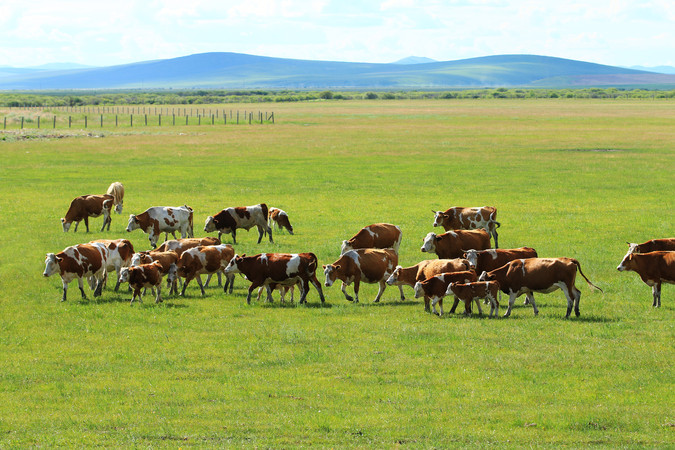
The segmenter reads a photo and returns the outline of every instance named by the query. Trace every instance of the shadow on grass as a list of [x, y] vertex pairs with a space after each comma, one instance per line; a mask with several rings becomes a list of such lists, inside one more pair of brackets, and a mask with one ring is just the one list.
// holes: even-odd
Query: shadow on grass
[[[258, 303], [259, 307], [265, 309], [271, 309], [294, 308], [311, 308], [318, 309], [331, 308], [334, 306], [332, 304], [327, 302], [323, 303], [317, 302], [309, 302], [302, 304], [300, 304], [296, 301], [292, 303], [288, 301], [284, 303], [278, 302], [280, 301], [276, 301], [272, 303], [266, 302], [262, 302]], [[252, 301], [252, 305], [254, 304]]]

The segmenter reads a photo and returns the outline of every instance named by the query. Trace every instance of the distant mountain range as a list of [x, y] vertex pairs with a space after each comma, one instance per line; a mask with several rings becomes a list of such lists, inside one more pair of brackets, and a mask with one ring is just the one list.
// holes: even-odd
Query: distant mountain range
[[675, 75], [665, 74], [559, 58], [531, 55], [500, 55], [441, 62], [414, 57], [388, 64], [340, 62], [286, 59], [225, 52], [197, 54], [176, 58], [105, 67], [75, 68], [70, 67], [66, 70], [53, 70], [0, 68], [0, 90], [134, 89], [200, 88], [249, 89], [434, 89], [493, 87], [563, 87], [618, 86], [675, 88]]

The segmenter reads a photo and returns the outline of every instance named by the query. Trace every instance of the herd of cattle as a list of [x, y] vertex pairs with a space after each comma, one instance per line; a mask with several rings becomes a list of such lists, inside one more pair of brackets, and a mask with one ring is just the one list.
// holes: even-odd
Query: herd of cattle
[[[380, 284], [375, 302], [379, 301], [387, 285], [398, 285], [401, 300], [405, 299], [403, 286], [413, 287], [415, 298], [424, 298], [425, 309], [443, 316], [443, 297], [453, 295], [452, 313], [463, 300], [466, 314], [470, 314], [473, 302], [481, 315], [480, 299], [490, 306], [490, 317], [498, 315], [498, 291], [510, 296], [505, 318], [510, 315], [516, 298], [524, 294], [535, 315], [539, 313], [532, 293], [548, 293], [561, 288], [567, 300], [567, 318], [573, 309], [578, 317], [581, 293], [575, 286], [576, 272], [580, 273], [590, 287], [602, 291], [583, 274], [579, 261], [571, 258], [540, 258], [533, 248], [498, 249], [496, 207], [454, 208], [444, 211], [436, 211], [433, 226], [446, 229], [444, 234], [429, 233], [424, 239], [420, 252], [436, 254], [439, 259], [425, 260], [411, 267], [399, 266], [398, 255], [402, 234], [398, 226], [382, 223], [366, 226], [350, 239], [342, 242], [341, 255], [334, 263], [323, 265], [326, 288], [338, 280], [342, 283], [341, 289], [347, 300], [358, 302], [360, 283]], [[253, 206], [227, 208], [206, 219], [204, 232], [218, 232], [218, 237], [195, 238], [193, 230], [193, 209], [186, 205], [179, 207], [152, 207], [138, 215], [130, 215], [127, 233], [139, 228], [146, 233], [153, 250], [137, 252], [127, 239], [106, 240], [102, 239], [68, 247], [57, 254], [50, 253], [46, 255], [44, 277], [59, 273], [63, 286], [62, 302], [66, 300], [68, 284], [77, 278], [82, 297], [86, 299], [82, 280], [87, 279], [96, 296], [101, 295], [108, 273], [116, 273], [115, 292], [122, 283], [128, 283], [133, 292], [131, 302], [141, 298], [141, 291], [151, 287], [156, 293], [155, 302], [161, 302], [161, 285], [165, 276], [172, 295], [182, 283], [181, 296], [195, 277], [204, 296], [201, 275], [208, 275], [206, 286], [215, 273], [220, 286], [225, 275], [224, 291], [232, 293], [235, 273], [240, 273], [251, 283], [248, 289], [247, 304], [256, 288], [259, 300], [264, 287], [268, 301], [272, 301], [272, 290], [279, 289], [283, 303], [285, 294], [299, 286], [301, 303], [305, 303], [310, 283], [316, 288], [323, 304], [325, 298], [316, 275], [318, 260], [314, 253], [264, 253], [253, 256], [237, 255], [231, 245], [221, 243], [222, 234], [231, 234], [236, 245], [236, 230], [257, 228], [260, 242], [266, 234], [273, 243], [273, 227], [293, 232], [287, 213], [279, 208], [268, 208], [265, 203]], [[653, 306], [660, 306], [661, 283], [675, 283], [675, 238], [651, 240], [642, 244], [632, 244], [617, 270], [636, 272], [653, 291]], [[113, 183], [106, 194], [81, 196], [74, 199], [62, 222], [65, 233], [75, 221], [75, 230], [82, 219], [89, 232], [88, 218], [104, 215], [102, 230], [110, 227], [112, 210], [120, 214], [123, 206], [124, 188], [120, 183]], [[165, 232], [165, 242], [157, 249], [157, 240]], [[353, 283], [354, 298], [347, 293], [346, 287]], [[181, 239], [176, 238], [176, 231], [180, 231]], [[496, 248], [491, 248], [491, 236]], [[170, 232], [174, 239], [167, 240]]]

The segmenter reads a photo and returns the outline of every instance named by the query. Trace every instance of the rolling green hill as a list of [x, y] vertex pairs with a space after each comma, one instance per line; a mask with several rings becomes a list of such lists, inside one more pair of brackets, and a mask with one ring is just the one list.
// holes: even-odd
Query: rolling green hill
[[196, 54], [172, 59], [149, 61], [117, 66], [60, 71], [45, 71], [0, 75], [0, 89], [7, 90], [153, 88], [215, 88], [320, 89], [331, 88], [368, 89], [435, 89], [439, 88], [536, 86], [541, 87], [652, 85], [675, 86], [675, 75], [668, 75], [559, 58], [531, 55], [500, 55], [453, 61], [412, 64], [384, 64], [339, 62], [287, 59], [223, 52]]

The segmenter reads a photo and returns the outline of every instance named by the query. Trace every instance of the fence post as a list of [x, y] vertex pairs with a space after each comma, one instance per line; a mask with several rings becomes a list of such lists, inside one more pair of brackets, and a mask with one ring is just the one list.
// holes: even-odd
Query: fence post
[[189, 117], [186, 115], [185, 114], [186, 122], [186, 127], [188, 125], [188, 121]]
[[84, 120], [85, 118], [85, 128], [87, 128], [88, 117], [85, 115]]
[[37, 128], [40, 129], [40, 117], [38, 114], [37, 121]]
[[[147, 114], [144, 114], [145, 120], [145, 125], [146, 127], [148, 123], [147, 122]], [[144, 111], [145, 113], [145, 109], [144, 107]]]
[[101, 114], [100, 117], [100, 127], [103, 128], [103, 114]]
[[212, 119], [212, 125], [216, 124], [215, 123], [215, 117], [212, 113], [211, 115]]
[[69, 116], [68, 121], [68, 128], [71, 128], [72, 118], [73, 117]]
[[115, 126], [117, 129], [118, 125], [118, 116], [116, 113], [115, 118]]
[[22, 115], [21, 120], [21, 129], [23, 129], [24, 123], [24, 118]]
[[53, 127], [55, 130], [56, 119], [56, 115], [54, 115], [53, 120]]
[[4, 117], [4, 129], [6, 129], [6, 125], [7, 119], [8, 118]]
[[198, 125], [201, 125], [201, 115], [198, 114]]
[[161, 126], [161, 112], [158, 116], [158, 126]]
[[175, 114], [172, 114], [173, 124], [175, 127]]
[[130, 114], [130, 126], [133, 127], [133, 114]]

